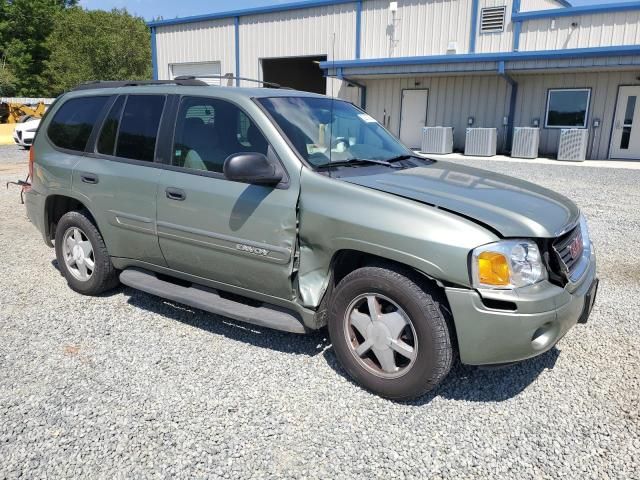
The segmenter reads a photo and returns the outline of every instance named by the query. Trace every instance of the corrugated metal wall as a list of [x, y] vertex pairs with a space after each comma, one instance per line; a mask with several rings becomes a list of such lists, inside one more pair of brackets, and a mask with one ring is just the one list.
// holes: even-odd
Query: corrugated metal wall
[[[552, 50], [570, 48], [603, 47], [618, 45], [633, 45], [640, 44], [640, 10], [634, 10], [604, 14], [598, 14], [567, 17], [559, 17], [555, 19], [547, 18], [523, 22], [522, 33], [520, 40], [520, 50]], [[572, 26], [573, 21], [577, 23], [577, 28]], [[554, 20], [556, 28], [551, 28]]]
[[[591, 132], [593, 143], [592, 158], [604, 159], [608, 158], [609, 143], [615, 108], [615, 102], [619, 85], [640, 85], [637, 72], [626, 72], [572, 73], [533, 75], [519, 75], [514, 77], [519, 83], [519, 91], [515, 119], [515, 126], [530, 126], [533, 118], [538, 118], [543, 126], [546, 112], [546, 103], [548, 88], [576, 88], [587, 87], [592, 88], [588, 126], [592, 125], [593, 119], [597, 118], [601, 120], [601, 127]], [[560, 131], [556, 129], [547, 129], [541, 128], [540, 155], [556, 155]]]
[[[401, 96], [403, 89], [424, 88], [429, 89], [427, 120], [427, 126], [454, 126], [454, 145], [456, 149], [463, 149], [468, 116], [475, 117], [474, 127], [488, 127], [501, 126], [507, 111], [510, 88], [506, 82], [496, 75], [470, 75], [453, 77], [449, 76], [381, 79], [366, 81], [367, 89], [367, 111], [396, 135], [399, 135], [400, 125]], [[498, 145], [502, 146], [504, 139], [503, 132], [500, 127]]]
[[335, 59], [353, 59], [355, 54], [355, 4], [340, 4], [332, 6], [303, 9], [240, 17], [240, 68], [242, 76], [262, 79], [262, 73], [259, 59], [265, 58], [297, 56], [326, 55], [330, 61], [334, 47], [333, 36], [335, 32]]
[[504, 31], [499, 33], [481, 33], [480, 24], [477, 28], [476, 53], [480, 53], [506, 51], [513, 51], [513, 25], [511, 21], [512, 0], [481, 0], [479, 5], [478, 22], [480, 22], [482, 8], [502, 6], [506, 5], [505, 24]]
[[175, 63], [221, 61], [221, 70], [223, 74], [235, 71], [235, 56], [234, 23], [233, 18], [159, 27], [156, 35], [158, 74], [159, 79], [169, 79], [169, 65]]
[[562, 8], [563, 6], [558, 3], [554, 0], [521, 0], [520, 10], [521, 12], [530, 11], [536, 11], [557, 8]]
[[389, 11], [389, 0], [368, 0], [363, 3], [362, 17], [361, 58], [370, 58], [431, 55], [446, 55], [449, 42], [457, 42], [457, 53], [466, 53], [469, 49], [470, 21], [472, 0], [406, 0], [398, 2], [398, 9], [395, 15]]

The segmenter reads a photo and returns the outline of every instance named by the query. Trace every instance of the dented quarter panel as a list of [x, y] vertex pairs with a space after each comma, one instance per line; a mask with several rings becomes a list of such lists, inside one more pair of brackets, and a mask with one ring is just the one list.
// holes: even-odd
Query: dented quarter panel
[[301, 173], [301, 188], [299, 220], [300, 266], [298, 274], [299, 294], [303, 306], [314, 307], [318, 305], [328, 284], [331, 260], [338, 251], [348, 249], [364, 252], [399, 262], [414, 268], [433, 278], [459, 285], [470, 285], [467, 262], [468, 254], [476, 246], [495, 241], [497, 236], [474, 222], [448, 212], [391, 194], [352, 184], [341, 180], [328, 177], [304, 168]]

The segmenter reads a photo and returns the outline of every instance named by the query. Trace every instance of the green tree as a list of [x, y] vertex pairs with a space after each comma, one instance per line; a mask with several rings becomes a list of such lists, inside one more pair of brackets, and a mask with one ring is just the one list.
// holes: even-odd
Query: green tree
[[4, 58], [0, 58], [0, 96], [12, 96], [15, 91], [15, 77], [11, 71]]
[[54, 22], [57, 14], [67, 8], [75, 5], [78, 0], [0, 0], [0, 57], [6, 60], [5, 71], [1, 74], [5, 79], [11, 78], [12, 91], [19, 96], [42, 96], [46, 83], [42, 76], [45, 62], [49, 56], [45, 41], [54, 28]]
[[132, 16], [125, 10], [114, 9], [110, 12], [95, 10], [91, 11], [80, 8], [71, 8], [62, 11], [57, 15], [54, 28], [46, 43], [46, 47], [50, 52], [44, 75], [48, 82], [48, 94], [56, 95], [82, 82], [99, 80], [150, 79], [152, 74], [150, 38], [150, 32], [142, 18]]

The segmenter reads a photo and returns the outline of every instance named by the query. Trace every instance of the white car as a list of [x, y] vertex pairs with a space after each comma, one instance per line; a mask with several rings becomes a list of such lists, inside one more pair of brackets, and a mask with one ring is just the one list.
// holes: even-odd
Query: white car
[[17, 124], [13, 134], [13, 138], [15, 143], [21, 146], [26, 149], [30, 148], [32, 144], [38, 127], [40, 123], [41, 119], [40, 118], [28, 120], [22, 123]]

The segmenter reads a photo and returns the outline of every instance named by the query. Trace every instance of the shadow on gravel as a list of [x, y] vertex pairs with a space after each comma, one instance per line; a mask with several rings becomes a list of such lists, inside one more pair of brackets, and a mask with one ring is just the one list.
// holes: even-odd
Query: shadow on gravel
[[[346, 378], [357, 388], [362, 388], [353, 382], [339, 364], [332, 348], [327, 348], [330, 344], [327, 331], [323, 329], [306, 335], [299, 335], [251, 325], [159, 298], [137, 290], [126, 287], [119, 287], [114, 293], [124, 293], [128, 297], [128, 303], [134, 307], [146, 310], [217, 335], [222, 335], [233, 340], [285, 353], [312, 356], [322, 353], [329, 366], [337, 373]], [[457, 362], [443, 383], [435, 390], [411, 402], [400, 402], [407, 405], [421, 406], [429, 403], [435, 397], [476, 402], [500, 402], [514, 397], [527, 388], [545, 369], [553, 369], [560, 351], [555, 347], [543, 355], [514, 365], [497, 368], [481, 368], [463, 365]]]
[[[98, 295], [95, 295], [96, 298], [108, 298], [112, 296], [116, 295], [122, 292], [122, 288], [123, 287], [119, 286], [106, 292], [104, 292]], [[57, 259], [53, 259], [51, 262], [52, 266], [57, 270], [60, 276], [64, 279], [64, 275], [60, 269], [59, 263], [58, 263]]]
[[[549, 351], [535, 358], [509, 366], [487, 369], [463, 365], [457, 362], [441, 385], [433, 391], [411, 402], [396, 402], [402, 404], [420, 406], [430, 403], [435, 397], [441, 397], [453, 400], [462, 400], [476, 402], [498, 402], [507, 400], [514, 397], [527, 388], [545, 369], [553, 369], [559, 355], [559, 350], [555, 346]], [[361, 388], [351, 380], [339, 364], [332, 348], [325, 350], [324, 355], [327, 362], [335, 371], [347, 379], [357, 388]]]
[[222, 335], [230, 339], [260, 347], [282, 352], [300, 355], [313, 356], [322, 353], [328, 343], [328, 335], [325, 329], [305, 335], [284, 332], [257, 326], [220, 316], [184, 305], [176, 303], [127, 287], [122, 287], [115, 292], [122, 292], [129, 297], [128, 302], [132, 306], [152, 312], [217, 335]]

